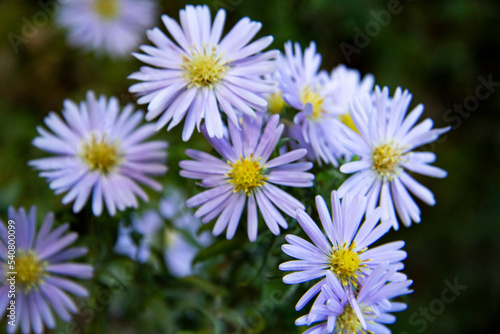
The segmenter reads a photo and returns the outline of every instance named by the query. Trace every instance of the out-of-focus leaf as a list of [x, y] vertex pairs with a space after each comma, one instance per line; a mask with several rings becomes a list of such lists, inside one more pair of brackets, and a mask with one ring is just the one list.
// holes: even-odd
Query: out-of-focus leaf
[[198, 288], [207, 293], [213, 296], [223, 296], [227, 294], [227, 290], [219, 286], [217, 286], [198, 277], [192, 276], [188, 277], [187, 277], [180, 279], [180, 281], [194, 286], [194, 287]]
[[242, 245], [236, 238], [232, 240], [224, 240], [218, 241], [209, 247], [200, 251], [193, 260], [193, 265], [197, 263], [203, 262], [213, 258], [217, 256], [225, 254], [225, 256]]

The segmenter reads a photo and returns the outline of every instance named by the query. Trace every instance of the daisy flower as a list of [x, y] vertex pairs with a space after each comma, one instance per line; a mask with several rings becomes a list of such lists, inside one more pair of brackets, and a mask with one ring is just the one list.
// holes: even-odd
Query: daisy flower
[[[297, 259], [283, 263], [278, 268], [283, 271], [296, 271], [284, 276], [283, 281], [287, 284], [297, 284], [324, 277], [328, 272], [332, 272], [343, 285], [356, 287], [361, 279], [370, 274], [379, 264], [389, 261], [390, 267], [399, 270], [403, 268], [402, 260], [406, 258], [406, 252], [400, 249], [405, 245], [403, 241], [392, 242], [370, 249], [368, 247], [386, 233], [392, 225], [380, 222], [382, 209], [378, 208], [368, 215], [363, 223], [360, 223], [365, 213], [366, 199], [362, 196], [346, 196], [341, 202], [336, 191], [333, 191], [331, 195], [332, 214], [331, 215], [324, 200], [320, 195], [316, 196], [316, 206], [326, 237], [314, 221], [303, 211], [297, 210], [297, 220], [304, 231], [312, 241], [312, 243], [294, 235], [287, 235], [285, 239], [289, 244], [282, 245], [282, 250], [288, 255]], [[325, 282], [322, 280], [309, 289], [299, 301], [296, 306], [297, 311], [301, 309], [318, 293]], [[391, 280], [402, 280], [407, 278], [403, 273], [395, 273]]]
[[9, 220], [7, 226], [0, 219], [0, 276], [4, 281], [0, 288], [0, 317], [3, 318], [12, 299], [8, 298], [8, 292], [12, 283], [8, 279], [15, 275], [15, 319], [10, 318], [7, 312], [8, 321], [13, 321], [15, 326], [7, 325], [7, 333], [13, 333], [19, 329], [24, 333], [42, 333], [45, 326], [49, 329], [54, 329], [56, 322], [53, 311], [65, 322], [69, 322], [72, 314], [78, 313], [78, 309], [70, 295], [81, 297], [87, 297], [88, 293], [86, 289], [69, 278], [88, 279], [93, 276], [93, 269], [91, 265], [67, 262], [87, 254], [87, 249], [83, 247], [68, 247], [78, 239], [77, 233], [67, 233], [69, 224], [63, 224], [52, 230], [54, 218], [52, 213], [47, 214], [38, 232], [36, 226], [36, 209], [33, 205], [27, 214], [23, 207], [17, 211], [11, 206], [8, 211]]
[[185, 206], [186, 199], [185, 192], [173, 187], [169, 187], [165, 195], [160, 202], [159, 211], [161, 215], [172, 223], [172, 227], [165, 230], [165, 239], [164, 256], [165, 264], [173, 276], [179, 278], [193, 275], [195, 272], [192, 263], [195, 257], [200, 251], [201, 248], [206, 248], [212, 243], [213, 239], [209, 232], [205, 231], [200, 234], [196, 233], [201, 225], [201, 221], [193, 215], [192, 211]]
[[164, 219], [170, 220], [174, 219], [184, 211], [185, 207], [185, 203], [187, 196], [185, 192], [173, 186], [169, 186], [166, 190], [164, 195], [161, 199], [159, 203], [159, 212]]
[[275, 207], [292, 217], [297, 209], [305, 209], [300, 202], [276, 186], [309, 187], [313, 185], [314, 175], [306, 172], [313, 166], [308, 162], [295, 162], [306, 154], [306, 149], [293, 150], [270, 160], [271, 155], [275, 149], [283, 131], [284, 125], [279, 123], [279, 115], [274, 115], [270, 117], [262, 133], [261, 132], [263, 115], [258, 115], [255, 119], [245, 115], [240, 129], [229, 122], [229, 135], [220, 139], [211, 137], [203, 126], [202, 130], [206, 138], [223, 159], [218, 159], [206, 153], [195, 150], [186, 150], [186, 154], [194, 160], [180, 161], [181, 176], [201, 180], [201, 185], [210, 189], [190, 198], [186, 203], [188, 207], [202, 206], [195, 213], [195, 217], [203, 217], [202, 222], [206, 223], [218, 216], [213, 231], [214, 236], [220, 235], [227, 226], [226, 238], [231, 239], [234, 235], [245, 206], [247, 207], [247, 223], [249, 240], [255, 241], [257, 236], [258, 222], [257, 207], [262, 215], [266, 224], [273, 234], [278, 235], [280, 231], [279, 226], [287, 229], [287, 222]]
[[56, 21], [63, 27], [69, 29], [68, 44], [88, 50], [93, 50], [106, 53], [111, 56], [126, 56], [138, 46], [145, 30], [153, 25], [156, 3], [149, 0], [72, 0], [62, 2]]
[[[141, 215], [133, 214], [131, 218], [132, 225], [127, 227], [123, 225], [123, 221], [119, 226], [117, 242], [114, 247], [114, 251], [115, 253], [127, 256], [132, 260], [140, 263], [144, 263], [150, 258], [152, 240], [163, 226], [164, 222], [156, 210], [148, 210]], [[132, 231], [138, 233], [141, 237], [138, 245], [131, 237]]]
[[133, 54], [136, 58], [156, 68], [145, 66], [128, 78], [144, 81], [133, 85], [128, 90], [143, 96], [137, 100], [141, 104], [148, 103], [148, 112], [145, 117], [149, 121], [161, 115], [156, 124], [157, 131], [169, 123], [168, 131], [186, 118], [182, 134], [183, 141], [189, 140], [196, 124], [198, 128], [204, 118], [209, 137], [223, 138], [223, 126], [220, 110], [224, 112], [232, 123], [238, 127], [238, 116], [242, 113], [255, 116], [255, 111], [266, 111], [267, 103], [262, 94], [273, 92], [273, 84], [261, 77], [276, 70], [275, 58], [279, 52], [275, 50], [261, 53], [274, 39], [270, 36], [264, 37], [248, 44], [261, 28], [261, 23], [251, 21], [247, 18], [241, 19], [226, 36], [221, 39], [226, 13], [222, 9], [218, 11], [212, 24], [208, 6], [188, 6], [180, 12], [180, 25], [167, 15], [163, 15], [162, 19], [174, 42], [159, 29], [155, 28], [147, 32], [148, 37], [155, 46], [142, 46], [141, 50], [146, 54]]
[[166, 229], [165, 236], [165, 240], [164, 257], [166, 265], [173, 276], [179, 278], [193, 275], [196, 271], [196, 266], [193, 268], [192, 262], [201, 249], [207, 247], [212, 243], [213, 238], [208, 230], [198, 235], [197, 230], [201, 223], [199, 219], [195, 217], [190, 211], [186, 211], [173, 220], [173, 228]]
[[353, 131], [345, 127], [344, 145], [355, 155], [359, 156], [360, 160], [347, 163], [341, 166], [340, 171], [348, 174], [355, 173], [338, 188], [339, 197], [343, 198], [347, 194], [362, 194], [368, 197], [367, 213], [370, 214], [379, 203], [383, 210], [383, 220], [391, 219], [395, 229], [399, 228], [394, 207], [405, 226], [410, 226], [412, 222], [420, 222], [420, 210], [409, 192], [428, 204], [434, 206], [435, 200], [432, 192], [412, 178], [407, 171], [434, 177], [443, 178], [448, 174], [443, 170], [429, 164], [436, 160], [435, 154], [430, 152], [413, 152], [416, 148], [434, 141], [443, 133], [447, 132], [451, 127], [432, 129], [433, 123], [429, 118], [414, 126], [423, 111], [424, 107], [420, 104], [407, 115], [407, 110], [412, 96], [407, 90], [403, 91], [399, 87], [391, 100], [387, 86], [382, 91], [376, 87], [373, 97], [360, 99], [351, 104], [351, 113], [352, 119], [359, 133]]
[[336, 140], [337, 125], [333, 120], [333, 113], [335, 107], [332, 95], [332, 84], [326, 71], [318, 71], [321, 63], [321, 56], [316, 53], [316, 46], [313, 41], [303, 54], [299, 44], [295, 42], [294, 49], [291, 42], [286, 42], [284, 60], [280, 62], [281, 66], [279, 74], [276, 78], [282, 93], [282, 97], [286, 104], [298, 111], [294, 118], [295, 126], [291, 127], [288, 134], [299, 142], [299, 147], [307, 148], [309, 156], [319, 163], [324, 162], [338, 167], [337, 159], [341, 148]]
[[308, 330], [303, 334], [319, 334], [336, 333], [340, 334], [353, 333], [359, 334], [366, 333], [392, 333], [384, 324], [392, 324], [397, 320], [391, 313], [406, 310], [406, 304], [398, 302], [391, 302], [390, 299], [413, 292], [407, 288], [413, 283], [410, 279], [399, 282], [389, 282], [390, 278], [394, 271], [389, 269], [386, 263], [378, 266], [366, 279], [356, 294], [349, 288], [341, 285], [332, 272], [328, 272], [326, 278], [327, 283], [323, 285], [321, 293], [312, 308], [310, 314], [297, 319], [296, 326], [310, 325], [316, 322], [322, 322]]
[[331, 87], [333, 103], [332, 112], [338, 119], [353, 130], [356, 131], [356, 129], [349, 113], [349, 105], [356, 98], [366, 96], [371, 94], [373, 90], [375, 80], [373, 75], [369, 74], [362, 79], [359, 71], [355, 69], [351, 69], [342, 64], [340, 64], [332, 70], [329, 83]]
[[34, 139], [33, 145], [45, 151], [55, 154], [56, 156], [29, 161], [30, 165], [41, 171], [40, 176], [47, 178], [56, 194], [67, 193], [62, 200], [63, 205], [74, 201], [73, 209], [75, 213], [80, 212], [92, 193], [92, 207], [94, 215], [99, 216], [102, 212], [104, 202], [110, 215], [115, 215], [117, 209], [121, 211], [128, 207], [138, 208], [137, 196], [147, 202], [148, 196], [136, 182], [146, 185], [157, 191], [161, 190], [162, 186], [147, 175], [163, 175], [167, 169], [165, 165], [167, 143], [163, 141], [143, 141], [155, 133], [153, 124], [138, 126], [144, 115], [140, 112], [135, 112], [132, 105], [127, 105], [120, 113], [118, 100], [112, 96], [108, 101], [103, 94], [98, 100], [90, 90], [86, 100], [77, 105], [70, 100], [65, 100], [63, 113], [64, 121], [54, 113], [45, 118], [45, 123], [52, 133], [41, 127], [36, 128], [41, 136]]

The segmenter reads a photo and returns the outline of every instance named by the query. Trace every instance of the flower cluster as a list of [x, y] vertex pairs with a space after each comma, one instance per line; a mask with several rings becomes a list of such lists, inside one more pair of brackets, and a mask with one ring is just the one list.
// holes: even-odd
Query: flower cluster
[[[313, 243], [294, 235], [286, 235], [287, 243], [281, 247], [285, 253], [297, 259], [280, 265], [280, 270], [296, 272], [284, 276], [283, 281], [288, 284], [295, 284], [326, 277], [311, 287], [297, 303], [296, 309], [300, 310], [314, 297], [318, 295], [309, 314], [297, 320], [297, 324], [308, 325], [314, 322], [327, 321], [327, 324], [321, 324], [311, 329], [310, 333], [332, 333], [358, 333], [361, 329], [375, 332], [373, 325], [381, 315], [378, 308], [383, 312], [395, 311], [381, 302], [397, 296], [411, 292], [407, 288], [411, 283], [399, 270], [404, 267], [400, 261], [406, 258], [406, 252], [400, 249], [405, 245], [402, 241], [393, 242], [372, 248], [368, 247], [383, 236], [392, 227], [391, 223], [380, 221], [382, 214], [382, 208], [377, 208], [362, 221], [365, 214], [367, 199], [359, 195], [352, 196], [348, 194], [341, 202], [336, 191], [332, 191], [331, 201], [332, 208], [331, 215], [322, 196], [316, 196], [316, 204], [324, 234], [310, 217], [303, 211], [297, 210], [297, 220], [304, 231]], [[372, 327], [367, 327], [367, 321], [372, 321]]]
[[[32, 144], [53, 156], [28, 161], [57, 195], [64, 194], [62, 204], [73, 203], [73, 213], [81, 212], [88, 201], [95, 217], [101, 216], [105, 206], [118, 231], [114, 251], [146, 266], [160, 245], [166, 265], [174, 278], [195, 275], [192, 264], [195, 254], [212, 244], [212, 238], [197, 232], [202, 221], [217, 237], [224, 232], [227, 239], [234, 239], [240, 225], [246, 224], [246, 233], [250, 242], [280, 234], [281, 230], [293, 226], [281, 250], [295, 260], [282, 263], [278, 269], [288, 272], [282, 280], [287, 284], [314, 283], [296, 304], [297, 311], [312, 303], [309, 313], [297, 319], [296, 326], [312, 326], [305, 333], [391, 333], [384, 325], [396, 321], [391, 313], [404, 310], [406, 305], [391, 299], [410, 293], [411, 280], [401, 271], [406, 254], [403, 240], [372, 246], [401, 221], [405, 226], [420, 222], [420, 210], [412, 195], [430, 205], [436, 204], [432, 192], [414, 179], [411, 173], [443, 178], [446, 172], [432, 165], [436, 158], [434, 153], [415, 150], [434, 141], [450, 128], [434, 129], [429, 118], [416, 125], [424, 110], [420, 104], [408, 113], [412, 95], [398, 87], [392, 97], [387, 87], [375, 86], [375, 78], [340, 64], [330, 72], [320, 69], [321, 58], [313, 41], [304, 51], [298, 43], [286, 42], [283, 51], [265, 50], [273, 41], [272, 35], [254, 40], [261, 27], [260, 23], [243, 17], [224, 37], [225, 10], [218, 10], [213, 21], [208, 6], [188, 6], [179, 13], [180, 23], [166, 15], [160, 16], [169, 34], [156, 27], [145, 32], [153, 45], [142, 45], [132, 56], [147, 64], [128, 77], [137, 81], [128, 90], [138, 96], [137, 103], [147, 105], [146, 115], [129, 105], [121, 108], [116, 97], [95, 96], [91, 90], [80, 104], [66, 99], [61, 116], [51, 112]], [[65, 248], [76, 240], [76, 234], [64, 234], [68, 226], [63, 224], [51, 232], [53, 216], [49, 213], [36, 236], [35, 211], [8, 212], [19, 225], [18, 277], [23, 293], [19, 295], [20, 328], [24, 332], [40, 332], [55, 325], [49, 306], [66, 322], [77, 309], [65, 292], [84, 297], [88, 294], [83, 287], [58, 275], [80, 278], [91, 278], [91, 265], [64, 263], [87, 253], [84, 247]], [[152, 23], [153, 1], [119, 0], [79, 0], [70, 2], [61, 8], [57, 21], [70, 29], [70, 43], [114, 54], [126, 55], [137, 46], [141, 34]], [[166, 173], [166, 140], [147, 140], [167, 125], [167, 132], [183, 121], [182, 135], [169, 142], [176, 144], [190, 140], [196, 128], [215, 152], [188, 148], [179, 164], [181, 177], [194, 180], [205, 190], [198, 192], [188, 188], [174, 191], [173, 181], [153, 179]], [[335, 170], [352, 175], [337, 189], [329, 189], [315, 178], [317, 172], [330, 172]], [[156, 208], [137, 212], [140, 197], [146, 203], [150, 198], [140, 183], [159, 193], [166, 185], [167, 193]], [[0, 223], [0, 261], [7, 263], [7, 230]], [[5, 285], [0, 287], [2, 312], [7, 304]], [[331, 193], [331, 210], [319, 194]], [[4, 263], [0, 269], [2, 277], [7, 271]], [[321, 227], [311, 217], [319, 217]], [[197, 208], [193, 215], [187, 208]]]
[[[197, 235], [196, 232], [199, 222], [190, 210], [181, 210], [185, 201], [183, 192], [179, 189], [171, 188], [161, 200], [158, 210], [148, 209], [140, 215], [134, 213], [131, 217], [131, 224], [127, 226], [125, 220], [120, 222], [117, 239], [113, 251], [118, 254], [124, 255], [137, 262], [144, 263], [150, 259], [152, 252], [152, 248], [160, 248], [163, 252], [165, 263], [172, 275], [176, 277], [191, 276], [194, 272], [192, 262], [201, 247], [207, 247], [212, 241], [208, 232]], [[166, 227], [164, 219], [171, 222], [171, 226]], [[138, 241], [134, 240], [134, 233], [137, 237]]]

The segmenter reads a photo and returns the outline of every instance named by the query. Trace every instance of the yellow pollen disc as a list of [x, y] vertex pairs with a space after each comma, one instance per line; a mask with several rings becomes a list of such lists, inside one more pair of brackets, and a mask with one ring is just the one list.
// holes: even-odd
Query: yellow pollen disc
[[361, 272], [361, 268], [366, 266], [360, 259], [359, 255], [364, 252], [364, 249], [357, 252], [353, 250], [356, 247], [354, 242], [348, 246], [347, 246], [346, 242], [343, 246], [339, 247], [334, 246], [333, 251], [331, 255], [331, 266], [330, 268], [337, 278], [341, 281], [343, 285], [352, 284], [355, 286], [357, 285], [357, 280]]
[[244, 191], [248, 197], [251, 191], [265, 184], [265, 182], [268, 178], [265, 176], [263, 176], [263, 166], [261, 166], [259, 162], [260, 158], [256, 160], [253, 159], [253, 154], [251, 154], [249, 158], [245, 158], [241, 157], [236, 163], [232, 163], [228, 161], [228, 163], [232, 168], [226, 176], [229, 178], [228, 182], [233, 184], [235, 188], [233, 192]]
[[367, 333], [363, 328], [361, 323], [358, 318], [355, 312], [352, 308], [350, 304], [345, 305], [343, 313], [336, 318], [335, 329], [335, 333], [349, 334], [352, 333]]
[[323, 111], [322, 104], [323, 106], [323, 99], [319, 93], [311, 91], [311, 90], [307, 85], [302, 92], [300, 96], [301, 102], [305, 104], [307, 103], [311, 103], [313, 107], [313, 110], [312, 115], [308, 116], [309, 118], [313, 120], [317, 120], [322, 115]]
[[117, 145], [109, 143], [103, 138], [98, 139], [93, 134], [89, 142], [82, 142], [80, 157], [89, 168], [92, 171], [98, 171], [103, 174], [106, 174], [118, 165], [121, 157]]
[[282, 97], [282, 92], [277, 92], [279, 93], [274, 93], [269, 96], [267, 100], [268, 102], [268, 111], [272, 114], [280, 114], [285, 105], [285, 102]]
[[401, 151], [389, 143], [375, 147], [372, 155], [373, 164], [372, 168], [376, 171], [380, 178], [386, 178], [390, 180], [397, 174], [397, 168], [402, 159]]
[[119, 5], [117, 0], [94, 0], [93, 5], [95, 11], [101, 18], [106, 19], [112, 19], [118, 16], [119, 12]]
[[215, 84], [223, 78], [229, 67], [226, 62], [222, 59], [222, 55], [216, 54], [216, 50], [215, 46], [209, 54], [205, 50], [201, 53], [195, 53], [190, 57], [183, 55], [182, 56], [184, 62], [181, 66], [184, 71], [183, 75], [188, 83], [188, 88], [195, 86], [199, 88], [208, 87], [213, 88]]
[[179, 234], [181, 234], [175, 230], [171, 228], [166, 228], [164, 232], [164, 243], [167, 249], [169, 249], [175, 246], [176, 242], [179, 238]]
[[356, 132], [359, 133], [353, 121], [349, 112], [339, 116], [339, 120], [351, 129]]
[[38, 259], [35, 253], [31, 251], [27, 252], [23, 252], [19, 251], [15, 259], [15, 267], [17, 273], [16, 277], [16, 281], [24, 286], [26, 292], [32, 288], [37, 286], [42, 280], [46, 273], [45, 270], [46, 263]]

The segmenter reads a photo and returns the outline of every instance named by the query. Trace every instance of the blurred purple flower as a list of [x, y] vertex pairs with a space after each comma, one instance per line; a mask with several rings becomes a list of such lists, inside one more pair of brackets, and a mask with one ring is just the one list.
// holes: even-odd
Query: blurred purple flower
[[111, 56], [123, 57], [129, 55], [139, 44], [146, 29], [154, 24], [156, 2], [149, 0], [72, 0], [63, 2], [55, 21], [63, 27], [69, 30], [68, 40], [69, 44], [83, 49], [106, 53]]
[[117, 209], [121, 211], [128, 207], [138, 208], [137, 196], [147, 201], [149, 196], [138, 186], [136, 181], [159, 191], [163, 188], [160, 184], [147, 175], [163, 175], [167, 169], [165, 165], [167, 143], [163, 141], [143, 141], [155, 134], [154, 126], [150, 124], [138, 126], [143, 117], [142, 112], [133, 112], [133, 105], [127, 105], [120, 113], [118, 100], [112, 96], [109, 101], [102, 94], [98, 100], [90, 90], [86, 100], [78, 106], [70, 100], [65, 100], [63, 114], [65, 122], [53, 112], [45, 119], [45, 123], [52, 133], [41, 127], [36, 128], [41, 136], [34, 139], [33, 145], [57, 156], [34, 160], [27, 163], [41, 171], [40, 176], [48, 179], [51, 188], [57, 194], [68, 192], [62, 199], [63, 205], [74, 201], [73, 209], [75, 213], [81, 210], [92, 192], [92, 208], [95, 216], [101, 215], [104, 202], [110, 215], [115, 215]]
[[[118, 231], [118, 237], [114, 249], [115, 253], [127, 256], [132, 260], [140, 263], [144, 263], [150, 258], [152, 240], [164, 225], [163, 221], [159, 214], [154, 210], [148, 210], [141, 215], [135, 214], [131, 215], [132, 226], [125, 227], [121, 221]], [[142, 237], [137, 245], [130, 235], [133, 231], [137, 233]]]
[[194, 217], [192, 213], [188, 211], [183, 213], [172, 221], [175, 228], [171, 228], [166, 231], [164, 252], [165, 262], [169, 270], [172, 275], [179, 278], [193, 275], [196, 271], [196, 267], [193, 267], [193, 260], [200, 250], [208, 246], [212, 243], [213, 239], [209, 232], [206, 231], [198, 235], [197, 230], [201, 223], [199, 219]]

